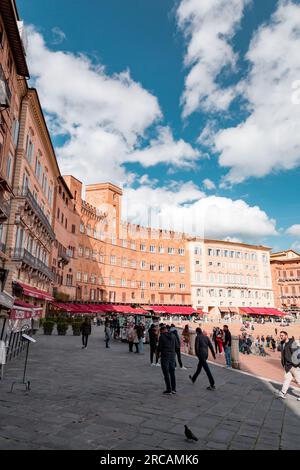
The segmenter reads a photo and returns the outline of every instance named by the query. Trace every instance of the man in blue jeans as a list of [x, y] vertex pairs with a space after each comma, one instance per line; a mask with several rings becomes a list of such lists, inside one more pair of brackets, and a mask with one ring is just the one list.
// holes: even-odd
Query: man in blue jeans
[[224, 325], [223, 327], [224, 335], [224, 339], [223, 343], [226, 361], [226, 366], [227, 368], [231, 368], [231, 334], [229, 330], [228, 325]]

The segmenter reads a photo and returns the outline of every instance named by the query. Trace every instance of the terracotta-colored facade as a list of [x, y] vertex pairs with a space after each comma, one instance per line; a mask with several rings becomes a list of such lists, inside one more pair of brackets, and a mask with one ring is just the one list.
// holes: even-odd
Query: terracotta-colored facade
[[277, 253], [271, 253], [271, 266], [273, 287], [276, 307], [289, 312], [298, 312], [300, 309], [300, 254], [292, 250], [288, 250]]
[[86, 200], [81, 200], [82, 184], [75, 177], [65, 175], [64, 179], [74, 197], [72, 223], [76, 235], [74, 239], [74, 255], [71, 260], [71, 268], [67, 264], [67, 270], [72, 269], [73, 281], [72, 287], [67, 285], [67, 278], [58, 290], [59, 293], [68, 293], [73, 300], [75, 288], [75, 299], [85, 301], [102, 301], [132, 304], [151, 304], [160, 303], [190, 305], [189, 263], [187, 262], [186, 241], [182, 235], [174, 232], [154, 230], [122, 222], [121, 217], [121, 208], [122, 190], [111, 183], [92, 185], [86, 186]]
[[14, 3], [10, 0], [1, 0], [0, 5], [0, 265], [4, 268], [4, 262], [7, 258], [5, 254], [5, 243], [7, 231], [7, 222], [10, 210], [10, 201], [12, 190], [12, 181], [15, 163], [14, 159], [17, 143], [19, 127], [19, 120], [21, 101], [23, 96], [25, 79], [29, 75], [26, 63], [24, 48], [19, 34], [18, 23], [19, 18]]

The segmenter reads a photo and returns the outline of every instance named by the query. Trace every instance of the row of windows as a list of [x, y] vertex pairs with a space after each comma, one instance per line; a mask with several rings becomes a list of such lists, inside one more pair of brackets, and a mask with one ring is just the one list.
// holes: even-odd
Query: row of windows
[[[257, 265], [244, 265], [239, 263], [221, 262], [216, 262], [210, 261], [207, 266], [214, 267], [225, 269], [237, 270], [242, 271], [246, 270], [255, 271], [259, 271], [259, 269]], [[201, 263], [197, 260], [196, 259], [195, 264], [195, 265], [200, 267]]]
[[[207, 252], [209, 257], [210, 256], [219, 257], [231, 258], [249, 260], [256, 261], [258, 260], [257, 255], [256, 253], [243, 252], [239, 251], [218, 249], [208, 248]], [[266, 254], [262, 254], [262, 259], [263, 263], [268, 261], [268, 257]]]
[[197, 297], [203, 297], [206, 293], [210, 297], [215, 297], [238, 298], [250, 298], [259, 299], [263, 298], [267, 299], [271, 299], [272, 295], [269, 291], [264, 292], [252, 291], [245, 291], [243, 290], [239, 291], [228, 289], [229, 290], [221, 289], [209, 289], [200, 288], [202, 289], [197, 289], [196, 293]]
[[[148, 283], [144, 281], [127, 280], [124, 278], [117, 280], [111, 276], [109, 279], [109, 286], [116, 286], [118, 283], [122, 287], [129, 287], [134, 288], [139, 287], [142, 289], [150, 288], [151, 289], [159, 288], [162, 289], [166, 287], [166, 286], [170, 289], [176, 289], [176, 283], [170, 283], [172, 282], [166, 284], [162, 282], [156, 283], [155, 281], [151, 281]], [[90, 282], [95, 285], [97, 281], [97, 276], [93, 274], [89, 276], [89, 274], [85, 273], [77, 272], [76, 277], [77, 281], [81, 283], [81, 281], [86, 283]], [[104, 277], [98, 277], [99, 286], [104, 284]], [[186, 283], [180, 283], [179, 286], [180, 289], [186, 289]], [[149, 288], [148, 286], [149, 283]]]
[[282, 271], [278, 271], [279, 278], [280, 277], [285, 278], [300, 279], [300, 270], [290, 270], [286, 271], [284, 270]]
[[300, 286], [285, 286], [285, 287], [280, 289], [282, 294], [284, 293], [287, 294], [292, 293], [290, 294], [295, 294], [300, 293]]
[[[44, 194], [47, 199], [50, 206], [52, 207], [53, 197], [53, 183], [48, 182], [47, 172], [46, 167], [43, 172], [43, 167], [41, 162], [42, 154], [40, 150], [39, 150], [36, 157], [34, 169], [35, 175], [41, 186]], [[34, 144], [31, 137], [30, 132], [27, 136], [26, 141], [25, 154], [26, 158], [31, 166], [33, 165], [34, 153]]]

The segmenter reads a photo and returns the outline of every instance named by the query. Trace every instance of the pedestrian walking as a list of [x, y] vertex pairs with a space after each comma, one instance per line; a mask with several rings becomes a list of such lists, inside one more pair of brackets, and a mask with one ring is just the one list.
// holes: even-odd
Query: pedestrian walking
[[105, 338], [106, 348], [110, 348], [109, 343], [111, 339], [112, 336], [111, 331], [110, 324], [111, 323], [107, 322], [105, 324], [104, 330], [105, 334]]
[[204, 369], [206, 373], [209, 380], [210, 386], [206, 388], [209, 390], [215, 390], [215, 382], [207, 362], [208, 356], [208, 350], [209, 348], [215, 360], [216, 357], [213, 346], [208, 336], [204, 336], [202, 332], [201, 328], [197, 328], [196, 331], [197, 335], [195, 341], [195, 352], [198, 359], [198, 366], [196, 371], [193, 376], [189, 375], [190, 380], [194, 383], [201, 372], [202, 368]]
[[[279, 398], [285, 399], [288, 390], [293, 379], [300, 385], [300, 350], [299, 346], [293, 339], [289, 339], [287, 331], [281, 331], [280, 334], [281, 364], [285, 371], [284, 382], [281, 390], [278, 395]], [[300, 396], [297, 400], [300, 401]]]
[[160, 356], [161, 360], [161, 366], [166, 386], [166, 390], [162, 393], [167, 395], [176, 394], [176, 380], [175, 371], [176, 341], [175, 337], [173, 333], [168, 332], [167, 328], [165, 325], [160, 328], [160, 334], [158, 346], [158, 352]]
[[[159, 365], [158, 360], [158, 355], [157, 351], [159, 335], [158, 329], [153, 323], [148, 330], [150, 349], [150, 360], [151, 366]], [[154, 355], [156, 360], [155, 365], [154, 362]]]
[[186, 324], [182, 332], [182, 336], [184, 349], [184, 353], [189, 354], [190, 346], [190, 335], [189, 326], [187, 325]]
[[141, 322], [138, 326], [137, 324], [136, 330], [138, 341], [138, 352], [142, 354], [144, 353], [144, 336], [145, 328], [143, 323]]
[[139, 340], [137, 332], [137, 325], [134, 326], [133, 338], [133, 342], [135, 346], [135, 353], [139, 353]]
[[129, 345], [129, 352], [133, 352], [133, 347], [134, 341], [136, 334], [135, 335], [134, 325], [133, 323], [129, 323], [126, 334], [128, 343]]
[[91, 333], [91, 323], [88, 317], [85, 317], [85, 319], [83, 323], [81, 325], [80, 330], [82, 334], [82, 349], [87, 349], [88, 339], [88, 338]]
[[222, 355], [223, 351], [223, 339], [224, 333], [223, 335], [223, 330], [218, 328], [218, 330], [216, 338], [218, 346], [219, 354]]
[[171, 324], [170, 330], [169, 331], [174, 334], [176, 341], [176, 346], [175, 350], [177, 359], [179, 365], [182, 370], [186, 370], [186, 367], [183, 366], [181, 355], [180, 340], [180, 338], [177, 330], [174, 324]]
[[226, 366], [227, 368], [231, 368], [231, 334], [229, 330], [228, 325], [224, 325], [223, 328], [223, 333], [224, 331], [223, 338], [223, 343], [225, 356], [226, 362]]

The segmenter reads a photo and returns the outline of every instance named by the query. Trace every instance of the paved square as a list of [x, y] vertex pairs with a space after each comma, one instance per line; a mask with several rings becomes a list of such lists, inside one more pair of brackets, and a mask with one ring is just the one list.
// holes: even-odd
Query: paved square
[[[112, 340], [110, 349], [105, 349], [103, 327], [94, 327], [87, 350], [81, 350], [81, 338], [72, 336], [52, 336], [36, 335], [37, 344], [30, 347], [27, 378], [31, 381], [32, 390], [28, 392], [20, 385], [16, 385], [13, 394], [9, 392], [13, 380], [22, 380], [24, 356], [6, 367], [4, 380], [0, 382], [0, 449], [143, 449], [147, 450], [248, 449], [300, 449], [300, 403], [292, 395], [283, 402], [274, 397], [274, 387], [270, 384], [225, 368], [211, 366], [218, 390], [214, 392], [206, 390], [208, 383], [206, 375], [202, 372], [194, 386], [187, 377], [198, 364], [194, 357], [184, 357], [185, 371], [177, 369], [178, 395], [163, 396], [164, 385], [161, 367], [149, 367], [149, 346], [145, 347], [145, 355], [129, 353], [127, 344]], [[196, 443], [187, 443], [184, 436], [184, 424], [188, 425], [199, 439]]]

